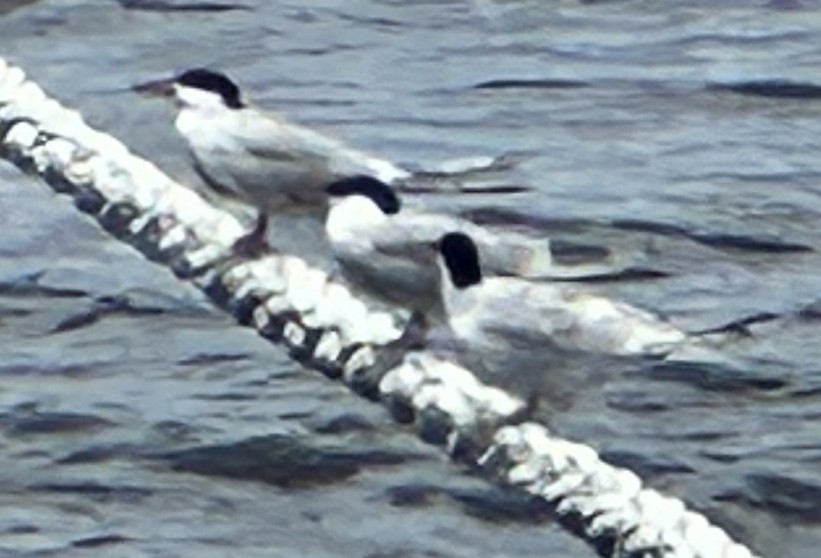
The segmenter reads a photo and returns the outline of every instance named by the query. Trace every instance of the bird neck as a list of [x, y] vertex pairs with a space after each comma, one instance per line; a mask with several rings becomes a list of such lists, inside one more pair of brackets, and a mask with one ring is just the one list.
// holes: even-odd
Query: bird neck
[[239, 123], [239, 111], [222, 106], [214, 105], [188, 105], [182, 107], [177, 116], [174, 123], [176, 129], [195, 153], [201, 151], [208, 153], [215, 151], [231, 151], [236, 149], [235, 137], [232, 131], [233, 127]]
[[437, 265], [439, 269], [440, 283], [440, 290], [442, 297], [442, 304], [446, 312], [450, 312], [455, 304], [464, 299], [468, 299], [472, 297], [472, 289], [475, 285], [464, 287], [458, 287], [454, 284], [450, 270], [442, 257], [437, 257]]

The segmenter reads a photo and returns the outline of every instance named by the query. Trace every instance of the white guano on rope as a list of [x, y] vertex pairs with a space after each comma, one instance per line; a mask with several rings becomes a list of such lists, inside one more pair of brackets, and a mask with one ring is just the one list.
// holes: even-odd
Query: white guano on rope
[[69, 195], [80, 210], [90, 214], [109, 232], [136, 247], [148, 257], [170, 266], [181, 278], [190, 280], [217, 302], [266, 337], [284, 344], [294, 357], [388, 406], [400, 420], [414, 421], [424, 439], [444, 445], [454, 458], [473, 463], [502, 483], [514, 486], [551, 504], [558, 515], [582, 524], [581, 533], [602, 555], [695, 558], [752, 558], [752, 552], [679, 501], [643, 487], [635, 473], [603, 463], [592, 448], [557, 437], [541, 424], [517, 422], [526, 409], [523, 402], [494, 387], [484, 385], [469, 371], [425, 352], [399, 352], [394, 361], [383, 359], [401, 344], [404, 325], [385, 312], [373, 312], [349, 290], [294, 256], [268, 255], [252, 262], [233, 259], [230, 247], [245, 233], [235, 218], [211, 206], [195, 192], [173, 181], [154, 165], [132, 154], [123, 143], [86, 125], [81, 116], [51, 99], [17, 67], [0, 58], [0, 155], [26, 171], [38, 174], [57, 192]]

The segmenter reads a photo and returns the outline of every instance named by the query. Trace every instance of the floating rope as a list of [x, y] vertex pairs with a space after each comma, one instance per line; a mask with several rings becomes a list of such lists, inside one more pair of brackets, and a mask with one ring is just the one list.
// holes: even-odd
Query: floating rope
[[501, 484], [513, 486], [545, 501], [573, 533], [587, 540], [601, 556], [708, 558], [752, 558], [753, 554], [699, 514], [688, 510], [682, 502], [643, 487], [635, 473], [605, 464], [591, 447], [562, 439], [542, 425], [524, 421], [526, 405], [498, 388], [483, 385], [470, 371], [421, 350], [412, 340], [413, 323], [402, 323], [388, 313], [371, 311], [355, 294], [295, 256], [270, 254], [255, 260], [238, 260], [230, 248], [245, 233], [238, 220], [209, 204], [195, 192], [173, 181], [153, 164], [132, 154], [121, 142], [88, 126], [80, 115], [47, 96], [22, 70], [0, 59], [0, 155], [25, 171], [39, 176], [57, 192], [71, 197], [78, 209], [91, 215], [111, 234], [132, 245], [149, 258], [169, 266], [179, 278], [193, 282], [216, 303], [267, 338], [285, 345], [292, 357], [388, 407], [397, 419], [414, 425], [424, 440], [443, 446], [453, 459], [469, 464]]

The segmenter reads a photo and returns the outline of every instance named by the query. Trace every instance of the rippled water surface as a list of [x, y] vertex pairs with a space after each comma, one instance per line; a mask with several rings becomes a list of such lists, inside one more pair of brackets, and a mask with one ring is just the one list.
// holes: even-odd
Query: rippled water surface
[[[650, 485], [682, 498], [766, 557], [815, 558], [821, 541], [821, 330], [819, 234], [821, 215], [821, 9], [811, 0], [737, 1], [345, 1], [268, 2], [212, 2], [55, 0], [0, 3], [0, 55], [20, 65], [47, 90], [184, 182], [198, 185], [166, 105], [134, 96], [129, 85], [186, 67], [207, 65], [230, 72], [256, 102], [409, 165], [427, 165], [462, 156], [510, 154], [520, 164], [494, 179], [535, 189], [517, 196], [429, 196], [427, 203], [489, 219], [511, 216], [563, 241], [607, 247], [670, 277], [590, 286], [656, 310], [695, 330], [766, 313], [776, 316], [725, 347], [740, 369], [663, 370], [654, 375], [616, 370], [608, 386], [572, 386], [582, 403], [550, 417], [559, 432], [598, 447], [611, 461], [634, 468]], [[291, 362], [284, 353], [230, 322], [195, 291], [110, 237], [38, 182], [0, 163], [0, 556], [370, 556], [594, 556], [592, 551], [537, 508], [461, 470], [371, 404]]]

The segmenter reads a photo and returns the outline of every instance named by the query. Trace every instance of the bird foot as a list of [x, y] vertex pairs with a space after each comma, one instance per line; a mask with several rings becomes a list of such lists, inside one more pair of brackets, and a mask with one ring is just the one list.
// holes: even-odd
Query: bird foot
[[240, 238], [233, 244], [232, 249], [233, 253], [238, 256], [250, 259], [255, 259], [260, 257], [271, 250], [266, 238], [267, 226], [267, 216], [261, 212], [257, 214], [257, 218], [254, 228], [248, 233]]

